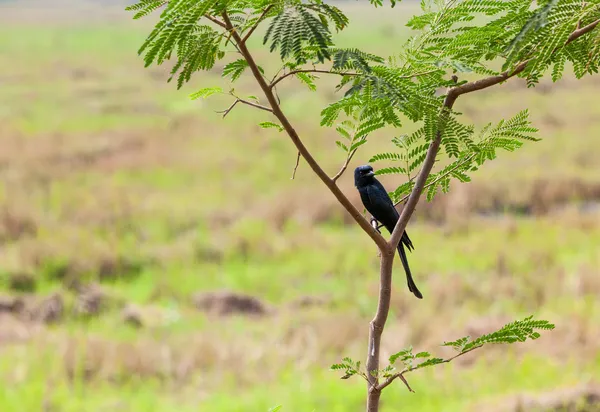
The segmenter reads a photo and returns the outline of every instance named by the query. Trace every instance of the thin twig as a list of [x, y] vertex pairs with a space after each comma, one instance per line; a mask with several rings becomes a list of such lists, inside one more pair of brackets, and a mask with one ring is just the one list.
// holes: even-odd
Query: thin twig
[[296, 172], [299, 165], [299, 163], [301, 155], [300, 151], [298, 151], [295, 167], [294, 166], [293, 173], [291, 179], [292, 180], [296, 179], [295, 178]]
[[347, 168], [349, 163], [352, 159], [354, 155], [357, 151], [357, 149], [355, 149], [347, 156], [346, 160], [339, 171], [332, 179], [334, 183], [341, 177]]
[[239, 101], [239, 99], [236, 99], [226, 110], [222, 111], [217, 111], [217, 113], [223, 113], [223, 116], [221, 117], [225, 118], [229, 113], [236, 105]]
[[247, 105], [266, 111], [273, 113], [273, 111], [271, 108], [246, 100], [238, 98], [236, 98], [236, 99], [231, 105], [229, 108], [223, 111], [219, 111], [216, 113], [223, 113], [223, 117], [224, 119], [235, 106], [238, 103], [246, 104]]
[[[278, 83], [287, 77], [291, 76], [298, 73], [310, 73], [333, 74], [343, 76], [360, 76], [362, 73], [352, 72], [340, 72], [331, 70], [317, 69], [296, 69], [298, 70], [293, 70], [281, 76], [273, 81], [270, 85], [271, 89]], [[439, 69], [435, 69], [427, 71], [408, 75], [400, 76], [397, 78], [405, 79], [410, 78], [417, 77], [429, 74], [441, 70]]]
[[256, 29], [269, 11], [274, 7], [273, 5], [269, 5], [263, 12], [256, 22], [255, 23], [250, 29], [244, 37], [243, 36], [242, 42], [246, 42]]
[[272, 82], [269, 86], [271, 89], [278, 83], [284, 79], [290, 76], [294, 75], [298, 73], [312, 73], [333, 74], [343, 76], [345, 75], [350, 76], [357, 76], [361, 73], [347, 72], [340, 72], [328, 70], [318, 69], [296, 69], [298, 70], [293, 70], [281, 76]]
[[[397, 378], [401, 379], [410, 391], [414, 392], [408, 383], [404, 375], [415, 370], [419, 368], [419, 364], [417, 366], [406, 368], [399, 372], [394, 374], [389, 377], [383, 382], [372, 389], [380, 391], [391, 384]], [[439, 364], [448, 363], [455, 359], [472, 351], [479, 348], [483, 347], [483, 345], [479, 345], [481, 346], [476, 346], [449, 358], [443, 360], [439, 362]]]
[[256, 108], [273, 113], [273, 109], [269, 107], [258, 104], [253, 102], [238, 98], [239, 102]]
[[410, 386], [408, 382], [404, 376], [402, 375], [400, 375], [399, 378], [406, 386], [410, 392], [414, 393], [415, 392]]

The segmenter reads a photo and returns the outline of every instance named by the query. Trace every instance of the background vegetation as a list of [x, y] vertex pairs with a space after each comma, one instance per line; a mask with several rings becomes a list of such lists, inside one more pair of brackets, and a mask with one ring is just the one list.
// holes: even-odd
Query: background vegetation
[[[197, 77], [180, 92], [165, 82], [170, 67], [144, 69], [135, 53], [153, 21], [132, 24], [121, 4], [100, 7], [97, 2], [18, 2], [0, 5], [0, 288], [0, 411], [134, 411], [263, 410], [280, 403], [289, 411], [346, 411], [363, 409], [363, 381], [344, 382], [326, 368], [345, 354], [359, 360], [364, 356], [366, 327], [377, 298], [377, 255], [371, 241], [356, 228], [302, 162], [294, 181], [290, 180], [297, 152], [276, 130], [266, 132], [255, 125], [269, 116], [241, 106], [224, 122], [213, 111], [227, 108], [228, 99], [187, 100], [186, 92], [221, 83], [220, 67]], [[417, 250], [408, 258], [425, 300], [417, 302], [405, 289], [404, 276], [396, 276], [391, 320], [384, 336], [382, 357], [406, 345], [443, 354], [442, 340], [494, 331], [507, 321], [530, 314], [552, 320], [557, 328], [534, 342], [513, 347], [488, 348], [444, 366], [411, 375], [412, 395], [400, 386], [387, 392], [381, 408], [391, 412], [398, 403], [424, 411], [514, 410], [518, 402], [550, 402], [549, 392], [564, 399], [584, 384], [596, 385], [600, 374], [600, 195], [598, 77], [574, 81], [570, 75], [556, 86], [543, 82], [531, 91], [519, 79], [458, 102], [456, 108], [478, 125], [509, 117], [528, 106], [542, 141], [505, 154], [476, 174], [472, 183], [455, 185], [450, 193], [420, 204], [409, 231]], [[343, 156], [334, 143], [336, 131], [319, 127], [319, 110], [336, 97], [324, 86], [319, 94], [292, 80], [281, 89], [285, 111], [330, 173], [338, 168]], [[381, 54], [409, 34], [403, 25], [418, 4], [409, 2], [384, 11], [352, 2], [346, 6], [352, 23], [337, 42]], [[389, 136], [372, 136], [365, 154], [389, 150]], [[349, 175], [339, 183], [359, 207], [360, 202]], [[252, 79], [239, 79], [235, 90], [255, 94]], [[359, 155], [349, 167], [367, 162]], [[324, 78], [320, 81], [333, 86], [337, 79]], [[278, 62], [265, 53], [259, 60]], [[383, 176], [390, 187], [399, 181]]]

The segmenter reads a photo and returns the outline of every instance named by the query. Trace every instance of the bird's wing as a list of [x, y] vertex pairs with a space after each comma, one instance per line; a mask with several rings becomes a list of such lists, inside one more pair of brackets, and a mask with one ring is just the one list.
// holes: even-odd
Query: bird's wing
[[376, 179], [373, 185], [374, 189], [376, 190], [379, 202], [380, 202], [387, 205], [385, 206], [390, 206], [394, 211], [397, 216], [399, 216], [399, 215], [393, 203], [393, 202], [389, 196], [387, 191], [383, 185], [377, 180]]
[[367, 194], [369, 199], [370, 207], [366, 209], [381, 223], [391, 232], [397, 221], [399, 216], [391, 201], [391, 200], [382, 185], [371, 184], [367, 188]]

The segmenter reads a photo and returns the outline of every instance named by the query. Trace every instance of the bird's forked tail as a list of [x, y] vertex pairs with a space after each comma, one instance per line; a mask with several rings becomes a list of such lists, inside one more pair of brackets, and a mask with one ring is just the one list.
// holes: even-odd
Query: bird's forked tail
[[[424, 297], [418, 289], [413, 279], [408, 262], [406, 254], [403, 243], [404, 239], [404, 233], [402, 240], [398, 246], [398, 250], [402, 264], [406, 274], [407, 282], [409, 290], [418, 298], [421, 299]], [[407, 245], [410, 248], [412, 244], [406, 235], [406, 237], [408, 242]]]

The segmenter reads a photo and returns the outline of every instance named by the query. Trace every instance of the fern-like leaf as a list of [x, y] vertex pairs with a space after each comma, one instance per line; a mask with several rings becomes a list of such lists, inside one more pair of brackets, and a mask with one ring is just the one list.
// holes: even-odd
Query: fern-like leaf
[[224, 66], [223, 71], [223, 76], [231, 76], [231, 81], [234, 82], [241, 76], [244, 71], [248, 66], [247, 60], [243, 59], [239, 59]]

